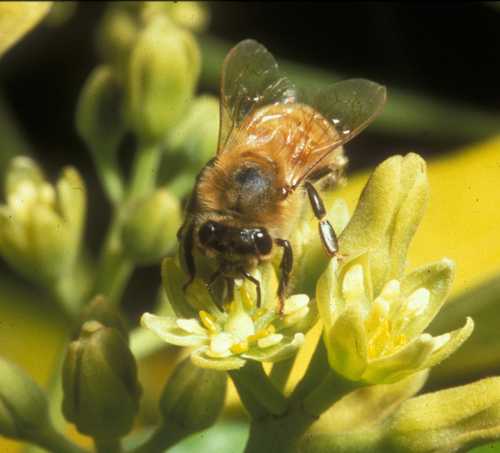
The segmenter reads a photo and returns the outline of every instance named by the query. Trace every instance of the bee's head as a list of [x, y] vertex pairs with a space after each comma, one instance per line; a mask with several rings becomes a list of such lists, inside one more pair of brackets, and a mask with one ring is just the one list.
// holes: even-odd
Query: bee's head
[[226, 253], [240, 255], [255, 255], [260, 256], [267, 255], [272, 251], [273, 241], [268, 231], [264, 228], [242, 228], [234, 227], [210, 220], [202, 224], [198, 232], [198, 238], [201, 245], [220, 253]]

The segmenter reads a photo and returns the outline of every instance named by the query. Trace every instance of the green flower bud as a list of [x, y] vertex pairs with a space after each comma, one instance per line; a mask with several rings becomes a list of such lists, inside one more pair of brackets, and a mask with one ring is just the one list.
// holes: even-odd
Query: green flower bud
[[0, 434], [11, 438], [28, 440], [32, 440], [40, 430], [44, 429], [48, 422], [48, 410], [46, 397], [40, 388], [21, 370], [16, 366], [1, 358], [0, 359]]
[[39, 168], [30, 158], [18, 157], [12, 160], [6, 179], [6, 193], [7, 203], [0, 206], [0, 253], [12, 267], [29, 279], [49, 287], [71, 270], [79, 249], [86, 205], [84, 184], [76, 170], [69, 167], [64, 169], [60, 178], [55, 186], [48, 184]]
[[132, 2], [122, 2], [109, 5], [101, 21], [96, 40], [97, 46], [104, 60], [113, 66], [116, 71], [117, 76], [123, 81], [126, 77], [127, 68], [131, 50], [137, 39], [137, 36], [140, 30], [140, 24], [137, 16], [138, 11], [134, 11], [126, 6], [135, 4]]
[[137, 378], [137, 366], [124, 338], [117, 329], [105, 327], [97, 321], [88, 321], [82, 326], [80, 338], [69, 345], [63, 368], [63, 387], [64, 395], [62, 409], [65, 416], [70, 422], [74, 423], [80, 432], [101, 439], [121, 437], [129, 432], [138, 409], [141, 390]]
[[87, 79], [81, 93], [76, 112], [76, 124], [78, 132], [87, 143], [91, 150], [100, 152], [108, 150], [114, 152], [125, 132], [125, 124], [122, 114], [124, 93], [121, 83], [110, 67], [102, 65], [94, 69]]
[[149, 196], [133, 202], [129, 205], [125, 215], [122, 233], [122, 241], [125, 253], [134, 261], [141, 264], [147, 264], [160, 261], [177, 243], [176, 234], [181, 222], [181, 210], [179, 200], [164, 189], [160, 189]]
[[171, 423], [180, 428], [192, 432], [203, 430], [215, 423], [224, 406], [227, 378], [225, 372], [200, 368], [192, 364], [191, 360], [188, 358], [179, 364], [167, 384], [160, 399], [160, 411], [164, 419], [164, 423], [167, 427]]
[[351, 219], [339, 239], [341, 252], [349, 258], [358, 256], [366, 252], [370, 251], [370, 266], [374, 293], [378, 294], [388, 280], [400, 278], [404, 271], [408, 247], [424, 214], [428, 199], [429, 191], [425, 160], [416, 154], [410, 153], [405, 156], [394, 156], [386, 160], [375, 169], [364, 189]]
[[167, 17], [159, 16], [154, 18], [140, 35], [131, 53], [128, 71], [128, 114], [133, 129], [143, 141], [158, 142], [162, 141], [166, 134], [179, 120], [185, 112], [193, 96], [200, 69], [200, 53], [196, 42], [190, 33], [177, 27]]
[[403, 403], [399, 411], [386, 423], [385, 444], [384, 451], [393, 452], [442, 452], [466, 451], [475, 446], [490, 442], [497, 439], [500, 435], [500, 378], [496, 377], [479, 381], [459, 387], [452, 388], [412, 398]]
[[109, 303], [103, 295], [97, 295], [85, 308], [82, 314], [82, 325], [88, 321], [96, 321], [106, 327], [114, 328], [121, 333], [123, 337], [128, 343], [129, 331], [126, 322], [119, 309], [114, 305]]
[[169, 181], [169, 188], [175, 193], [181, 196], [189, 192], [192, 188], [193, 180], [197, 174], [210, 158], [214, 156], [217, 148], [219, 125], [219, 107], [217, 99], [211, 96], [201, 96], [194, 99], [187, 112], [167, 136], [165, 144], [168, 153], [165, 157], [163, 166], [161, 170], [162, 180]]

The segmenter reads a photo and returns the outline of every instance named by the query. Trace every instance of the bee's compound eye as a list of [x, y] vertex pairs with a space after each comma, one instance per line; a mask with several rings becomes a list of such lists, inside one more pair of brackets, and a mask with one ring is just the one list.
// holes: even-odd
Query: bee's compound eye
[[215, 222], [209, 221], [202, 225], [199, 231], [199, 239], [201, 244], [203, 245], [207, 245], [211, 242], [212, 242], [215, 237], [215, 235], [217, 228]]
[[253, 236], [254, 242], [256, 246], [258, 251], [261, 255], [265, 255], [271, 252], [272, 246], [272, 240], [269, 234], [264, 230], [260, 229], [255, 232]]

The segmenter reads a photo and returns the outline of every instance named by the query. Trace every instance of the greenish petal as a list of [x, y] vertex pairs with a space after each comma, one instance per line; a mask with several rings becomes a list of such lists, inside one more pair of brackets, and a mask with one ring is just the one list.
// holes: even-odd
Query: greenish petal
[[427, 334], [423, 334], [404, 346], [396, 352], [390, 355], [370, 361], [365, 373], [362, 377], [364, 381], [371, 383], [386, 384], [393, 383], [406, 377], [422, 369], [432, 353], [434, 346], [433, 338]]
[[292, 337], [284, 338], [279, 344], [266, 348], [253, 348], [248, 352], [241, 354], [242, 358], [264, 362], [277, 362], [293, 356], [302, 345], [304, 341], [304, 335], [301, 333], [297, 333]]
[[331, 259], [325, 271], [318, 280], [316, 288], [316, 298], [318, 309], [318, 311], [326, 329], [328, 329], [332, 326], [338, 315], [344, 308], [345, 302], [341, 296], [338, 279], [337, 277], [338, 263], [337, 259]]
[[441, 259], [443, 260], [420, 267], [404, 277], [401, 281], [401, 293], [404, 298], [407, 298], [416, 291], [421, 288], [426, 288], [430, 293], [430, 298], [424, 310], [417, 316], [411, 316], [402, 333], [408, 338], [412, 338], [424, 331], [442, 307], [449, 292], [453, 281], [455, 265], [450, 259]]
[[178, 319], [167, 317], [161, 317], [147, 313], [142, 316], [141, 321], [142, 325], [155, 333], [163, 340], [168, 343], [173, 345], [186, 347], [197, 346], [208, 343], [208, 338], [206, 334], [195, 333], [187, 331], [179, 326]]
[[386, 438], [385, 444], [390, 451], [413, 451], [438, 452], [467, 451], [472, 447], [500, 438], [500, 377], [495, 377], [482, 380], [466, 385], [423, 395], [407, 400], [387, 425]]
[[440, 363], [452, 354], [469, 338], [473, 331], [474, 327], [474, 323], [472, 319], [468, 317], [464, 326], [454, 331], [433, 338], [436, 345], [442, 345], [439, 347], [435, 348], [431, 355], [423, 366], [423, 368], [430, 368]]
[[216, 358], [206, 355], [206, 352], [209, 348], [205, 346], [197, 349], [191, 353], [191, 359], [194, 364], [202, 368], [206, 368], [215, 370], [224, 371], [235, 370], [240, 368], [244, 365], [246, 361], [238, 357], [234, 356], [223, 358]]
[[367, 363], [367, 341], [365, 329], [361, 314], [361, 307], [354, 305], [348, 305], [338, 318], [332, 327], [324, 330], [324, 339], [328, 355], [328, 359], [330, 366], [345, 377], [353, 381], [358, 380], [366, 369]]

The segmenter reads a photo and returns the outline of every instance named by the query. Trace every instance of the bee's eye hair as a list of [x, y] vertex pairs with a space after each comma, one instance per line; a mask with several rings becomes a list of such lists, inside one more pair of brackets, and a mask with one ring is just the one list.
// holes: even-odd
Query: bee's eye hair
[[201, 227], [199, 231], [199, 238], [200, 242], [202, 245], [206, 245], [211, 242], [214, 238], [216, 233], [217, 227], [216, 223], [212, 221], [209, 221], [204, 223]]
[[267, 231], [263, 229], [259, 229], [254, 233], [253, 238], [256, 247], [258, 251], [261, 255], [265, 255], [271, 252], [272, 246], [272, 240], [270, 236]]

